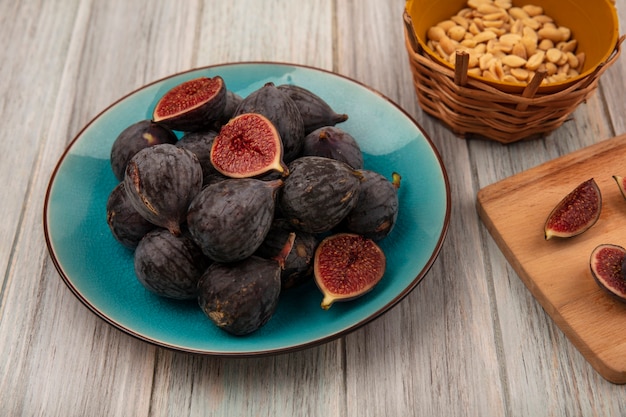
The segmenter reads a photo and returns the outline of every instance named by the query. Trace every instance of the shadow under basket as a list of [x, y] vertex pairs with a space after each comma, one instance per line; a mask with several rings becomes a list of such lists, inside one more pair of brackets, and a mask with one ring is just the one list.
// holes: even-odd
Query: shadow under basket
[[541, 94], [537, 92], [545, 74], [538, 73], [520, 94], [502, 91], [467, 75], [468, 54], [457, 52], [454, 70], [444, 66], [432, 58], [420, 45], [416, 38], [411, 19], [406, 9], [404, 13], [405, 39], [415, 89], [420, 106], [427, 113], [441, 120], [456, 134], [463, 138], [484, 138], [506, 144], [523, 140], [540, 138], [545, 136], [562, 125], [576, 108], [596, 91], [600, 76], [619, 58], [623, 36], [618, 39], [613, 52], [606, 61], [597, 66], [595, 70], [585, 77], [559, 91]]

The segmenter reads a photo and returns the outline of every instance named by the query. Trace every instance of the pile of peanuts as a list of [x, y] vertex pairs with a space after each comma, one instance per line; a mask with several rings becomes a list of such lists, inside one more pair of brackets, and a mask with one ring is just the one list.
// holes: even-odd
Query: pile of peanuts
[[467, 0], [467, 6], [449, 19], [441, 22], [429, 29], [427, 35], [427, 45], [443, 59], [455, 65], [456, 51], [466, 51], [469, 57], [468, 74], [484, 78], [489, 80], [519, 84], [528, 84], [538, 70], [545, 71], [546, 77], [542, 80], [542, 85], [562, 82], [579, 75], [584, 64], [585, 56], [584, 52], [576, 53], [577, 41], [573, 39], [570, 28], [557, 25], [553, 18], [544, 14], [543, 8], [535, 5], [513, 6], [511, 0]]

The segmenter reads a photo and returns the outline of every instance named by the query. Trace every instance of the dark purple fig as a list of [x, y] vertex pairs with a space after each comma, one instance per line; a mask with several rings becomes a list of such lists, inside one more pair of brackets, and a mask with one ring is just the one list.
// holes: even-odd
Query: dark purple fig
[[358, 201], [355, 206], [346, 217], [343, 223], [348, 231], [362, 235], [365, 237], [378, 241], [386, 237], [392, 231], [397, 219], [399, 206], [398, 195], [398, 190], [401, 178], [400, 175], [394, 172], [390, 181], [382, 175], [370, 170], [360, 170], [363, 176], [361, 182]]
[[321, 127], [328, 126], [333, 126], [348, 119], [348, 114], [337, 114], [327, 102], [309, 90], [295, 85], [286, 84], [276, 87], [287, 94], [294, 101], [300, 112], [303, 120], [305, 135]]
[[566, 238], [575, 236], [584, 232], [594, 225], [600, 216], [602, 204], [602, 199], [600, 190], [593, 178], [592, 178], [579, 185], [561, 200], [550, 213], [544, 225], [544, 234], [546, 241], [552, 237], [561, 237]]
[[601, 244], [592, 251], [590, 258], [590, 267], [592, 275], [599, 286], [618, 301], [626, 303], [626, 278], [624, 274], [624, 267], [626, 259], [626, 250], [621, 246], [610, 244]]
[[319, 245], [315, 253], [314, 266], [315, 282], [324, 296], [321, 305], [322, 309], [328, 309], [336, 301], [348, 301], [359, 297], [373, 289], [383, 277], [386, 267], [386, 258], [381, 248], [373, 241], [357, 234], [339, 233], [327, 237]]
[[273, 123], [263, 115], [256, 113], [244, 113], [236, 116], [224, 125], [214, 140], [210, 155], [211, 163], [217, 171], [226, 176], [233, 178], [243, 178], [256, 177], [274, 171], [282, 174], [286, 172], [286, 167], [282, 160], [283, 150], [280, 137]]
[[263, 181], [255, 179], [227, 179], [203, 188], [191, 204], [187, 216], [187, 225], [193, 238], [207, 256], [216, 262], [233, 262], [249, 257], [256, 251], [263, 241], [271, 226], [274, 214], [276, 192], [282, 185], [282, 180], [268, 181]]
[[131, 203], [140, 214], [150, 222], [167, 229], [176, 236], [181, 233], [180, 226], [185, 220], [189, 204], [202, 188], [202, 169], [197, 157], [190, 151], [168, 144], [163, 144], [143, 149], [136, 154], [128, 164], [124, 181], [127, 194]]
[[360, 147], [355, 139], [350, 134], [339, 128], [331, 126], [326, 126], [317, 129], [305, 136], [302, 154], [304, 156], [320, 156], [335, 159], [346, 163], [355, 169], [363, 169], [363, 156]]
[[282, 270], [277, 261], [252, 256], [238, 262], [230, 263], [213, 263], [201, 277], [198, 287], [198, 302], [202, 310], [211, 321], [218, 327], [234, 335], [243, 336], [254, 332], [267, 323], [274, 313], [278, 304], [281, 287], [280, 274]]
[[158, 228], [148, 233], [140, 242], [135, 251], [134, 262], [135, 273], [138, 279], [143, 286], [154, 293], [161, 296], [174, 299], [194, 299], [197, 295], [197, 288], [200, 277], [211, 263], [190, 237], [184, 234], [180, 236], [175, 236], [165, 229]]
[[124, 183], [120, 182], [113, 190], [108, 197], [106, 208], [107, 212], [107, 222], [112, 234], [116, 240], [129, 249], [135, 249], [140, 241], [147, 233], [157, 227], [140, 215], [130, 202], [127, 196]]
[[205, 132], [191, 132], [184, 135], [176, 144], [176, 146], [190, 151], [196, 155], [201, 165], [203, 174], [203, 183], [206, 183], [206, 178], [218, 172], [213, 166], [210, 159], [210, 155], [211, 149], [215, 136], [217, 136], [217, 132], [213, 131], [207, 131]]
[[229, 90], [228, 90], [226, 94], [226, 104], [221, 117], [215, 123], [214, 128], [219, 131], [219, 128], [228, 122], [232, 118], [235, 116], [235, 112], [238, 107], [243, 99], [241, 96]]
[[112, 145], [110, 159], [112, 169], [114, 174], [119, 181], [123, 180], [126, 167], [131, 158], [139, 151], [147, 147], [165, 143], [172, 144], [177, 143], [177, 137], [171, 130], [162, 125], [153, 122], [149, 120], [143, 120], [132, 125], [123, 130], [118, 136]]
[[309, 156], [296, 159], [288, 166], [290, 174], [285, 180], [279, 199], [280, 210], [283, 216], [298, 230], [315, 234], [329, 231], [339, 224], [357, 203], [358, 199], [361, 174], [343, 162], [323, 157]]
[[280, 136], [283, 147], [283, 160], [287, 163], [300, 156], [303, 143], [304, 133], [304, 126], [300, 112], [297, 106], [287, 94], [276, 88], [274, 84], [270, 82], [253, 92], [243, 99], [235, 112], [235, 116], [246, 113], [257, 113], [263, 115], [273, 123]]
[[275, 219], [272, 224], [269, 231], [260, 247], [256, 250], [255, 255], [268, 259], [274, 258], [280, 255], [286, 244], [293, 235], [294, 241], [291, 249], [284, 261], [283, 269], [281, 273], [281, 287], [284, 290], [298, 286], [310, 280], [313, 275], [313, 258], [318, 241], [315, 235], [305, 232], [297, 231], [284, 219]]
[[195, 131], [203, 131], [212, 127], [215, 122], [221, 118], [227, 101], [227, 90], [223, 79], [219, 76], [212, 77], [201, 77], [183, 82], [166, 92], [158, 101], [153, 112], [153, 120], [175, 130], [188, 132]]

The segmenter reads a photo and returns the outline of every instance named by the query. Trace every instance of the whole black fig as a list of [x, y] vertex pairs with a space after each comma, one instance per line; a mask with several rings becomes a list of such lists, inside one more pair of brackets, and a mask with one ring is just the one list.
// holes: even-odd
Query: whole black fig
[[186, 235], [175, 236], [165, 229], [158, 228], [148, 233], [140, 242], [135, 252], [134, 259], [134, 267], [137, 278], [144, 287], [160, 296], [175, 299], [194, 299], [197, 295], [198, 281], [210, 263], [190, 237]]
[[201, 277], [198, 287], [198, 302], [202, 310], [213, 323], [220, 328], [232, 334], [240, 336], [252, 333], [267, 323], [274, 313], [277, 306], [281, 289], [280, 273], [281, 269], [278, 262], [253, 256], [240, 261], [232, 263], [213, 263]]
[[124, 129], [118, 136], [112, 145], [110, 159], [112, 169], [114, 174], [118, 180], [122, 181], [124, 177], [126, 167], [131, 158], [139, 151], [147, 147], [165, 143], [172, 144], [177, 143], [177, 137], [169, 128], [149, 120], [142, 120]]
[[278, 218], [274, 220], [270, 229], [263, 242], [254, 254], [267, 259], [272, 259], [280, 255], [286, 244], [293, 237], [293, 243], [291, 249], [284, 260], [281, 275], [281, 286], [283, 290], [298, 286], [310, 280], [313, 275], [313, 259], [318, 240], [316, 236], [307, 232], [297, 231], [287, 220]]
[[195, 241], [207, 256], [217, 262], [231, 262], [244, 259], [252, 255], [262, 243], [271, 225], [274, 215], [276, 191], [282, 186], [282, 180], [266, 181], [247, 179], [227, 179], [207, 186], [200, 192], [190, 205], [187, 216], [187, 223], [190, 233]]
[[362, 169], [364, 164], [362, 151], [354, 137], [345, 131], [339, 128], [331, 126], [326, 126], [317, 129], [305, 136], [302, 154], [304, 156], [320, 156], [335, 159], [346, 163], [355, 169]]
[[303, 119], [305, 135], [321, 127], [328, 126], [333, 126], [348, 119], [348, 115], [336, 113], [327, 102], [309, 90], [297, 85], [285, 84], [276, 87], [290, 96], [299, 110]]
[[204, 132], [191, 132], [182, 136], [176, 144], [176, 146], [190, 151], [196, 155], [202, 168], [203, 176], [203, 184], [206, 184], [206, 179], [212, 175], [218, 172], [213, 166], [210, 159], [211, 148], [214, 140], [217, 135], [217, 132], [211, 130]]
[[120, 182], [113, 190], [110, 194], [106, 204], [107, 218], [107, 222], [114, 238], [127, 248], [131, 249], [135, 249], [142, 238], [149, 232], [157, 227], [140, 215], [130, 202], [127, 196], [124, 183]]
[[128, 164], [124, 181], [127, 194], [132, 205], [145, 218], [156, 225], [166, 228], [176, 235], [181, 233], [180, 226], [185, 220], [189, 204], [201, 189], [202, 185], [202, 169], [197, 157], [190, 151], [168, 144], [163, 144], [143, 149], [134, 156]]
[[362, 177], [358, 201], [353, 209], [349, 212], [344, 221], [347, 230], [377, 241], [386, 237], [391, 231], [396, 223], [399, 207], [398, 190], [401, 178], [399, 174], [393, 172], [391, 181], [379, 173], [369, 170], [360, 170]]
[[290, 174], [285, 180], [279, 199], [280, 210], [283, 216], [298, 230], [316, 234], [329, 231], [339, 224], [355, 205], [358, 199], [361, 174], [343, 162], [323, 157], [309, 156], [296, 159], [288, 165]]

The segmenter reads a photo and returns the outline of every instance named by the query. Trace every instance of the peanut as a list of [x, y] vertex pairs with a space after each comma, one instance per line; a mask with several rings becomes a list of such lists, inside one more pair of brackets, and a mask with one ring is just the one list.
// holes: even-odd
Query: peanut
[[543, 83], [557, 82], [579, 75], [584, 65], [585, 56], [583, 52], [576, 51], [578, 45], [569, 28], [557, 24], [551, 16], [546, 15], [542, 7], [530, 4], [519, 7], [512, 4], [512, 0], [467, 0], [466, 6], [455, 15], [431, 27], [427, 32], [427, 45], [444, 59], [454, 65], [457, 51], [461, 50], [469, 54], [468, 74], [494, 80], [515, 83], [527, 83], [532, 79], [536, 71], [544, 71], [548, 74]]

